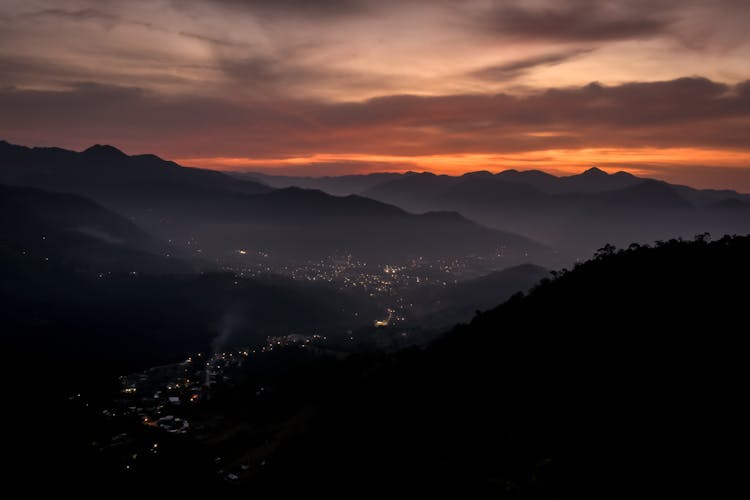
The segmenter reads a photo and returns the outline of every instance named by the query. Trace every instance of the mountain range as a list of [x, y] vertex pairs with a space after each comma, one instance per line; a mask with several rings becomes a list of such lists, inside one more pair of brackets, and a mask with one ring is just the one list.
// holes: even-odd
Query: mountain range
[[545, 172], [508, 170], [495, 174], [485, 171], [471, 172], [460, 176], [438, 175], [432, 173], [376, 174], [327, 178], [298, 178], [270, 177], [259, 174], [245, 174], [249, 178], [277, 186], [303, 185], [342, 194], [352, 192], [415, 212], [431, 210], [447, 210], [456, 211], [486, 226], [512, 231], [549, 245], [576, 259], [584, 258], [605, 244], [627, 245], [632, 242], [647, 242], [674, 237], [689, 237], [706, 232], [718, 235], [750, 232], [750, 196], [727, 190], [702, 190], [639, 177], [623, 171], [609, 174], [595, 167], [577, 175], [557, 177]]
[[413, 214], [383, 202], [355, 195], [335, 196], [316, 190], [294, 188], [276, 189], [252, 180], [240, 179], [219, 172], [183, 167], [152, 155], [127, 155], [111, 146], [96, 145], [80, 153], [57, 148], [29, 148], [0, 141], [0, 184], [30, 187], [82, 196], [122, 215], [152, 235], [172, 245], [179, 257], [209, 261], [237, 258], [237, 250], [253, 255], [261, 254], [280, 259], [313, 259], [339, 253], [350, 253], [373, 262], [401, 262], [420, 257], [453, 258], [469, 255], [503, 256], [507, 266], [536, 257], [541, 261], [552, 256], [548, 249], [528, 238], [505, 231], [484, 227], [452, 211]]

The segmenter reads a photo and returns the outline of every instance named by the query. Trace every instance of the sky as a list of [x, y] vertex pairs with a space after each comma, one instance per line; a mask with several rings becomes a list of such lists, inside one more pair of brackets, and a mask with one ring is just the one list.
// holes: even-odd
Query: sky
[[750, 1], [744, 0], [159, 0], [58, 1], [0, 0], [0, 138], [17, 144], [83, 149], [95, 143], [111, 144], [131, 154], [153, 153], [189, 166], [309, 176], [416, 170], [455, 174], [476, 170], [539, 169], [555, 173], [573, 173], [595, 166], [611, 171], [622, 170], [685, 184], [750, 191]]

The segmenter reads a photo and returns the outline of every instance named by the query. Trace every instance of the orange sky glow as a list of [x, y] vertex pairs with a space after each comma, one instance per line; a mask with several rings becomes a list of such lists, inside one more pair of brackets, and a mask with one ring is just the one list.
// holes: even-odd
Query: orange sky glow
[[602, 149], [553, 150], [500, 154], [468, 154], [401, 156], [356, 154], [322, 154], [276, 159], [258, 159], [239, 157], [181, 158], [174, 160], [181, 164], [223, 171], [251, 172], [256, 171], [273, 175], [296, 175], [309, 176], [342, 174], [347, 171], [316, 172], [314, 165], [358, 163], [374, 166], [358, 173], [424, 171], [450, 175], [460, 175], [466, 172], [482, 170], [497, 172], [508, 169], [525, 170], [542, 170], [555, 175], [573, 175], [594, 165], [608, 172], [626, 171], [638, 176], [658, 178], [672, 182], [679, 182], [685, 167], [701, 168], [708, 164], [713, 165], [713, 174], [702, 183], [707, 187], [729, 189], [736, 187], [736, 178], [730, 174], [743, 174], [750, 163], [750, 151], [735, 151], [689, 148], [658, 149], [654, 148], [630, 149]]
[[96, 143], [111, 144], [130, 153], [153, 153], [189, 166], [308, 176], [415, 170], [455, 174], [476, 170], [537, 169], [565, 175], [596, 166], [702, 187], [731, 188], [750, 193], [750, 20], [750, 3], [734, 0], [465, 0], [458, 2], [422, 0], [196, 0], [102, 1], [4, 0], [0, 10], [0, 140], [32, 146], [57, 146], [80, 150]]

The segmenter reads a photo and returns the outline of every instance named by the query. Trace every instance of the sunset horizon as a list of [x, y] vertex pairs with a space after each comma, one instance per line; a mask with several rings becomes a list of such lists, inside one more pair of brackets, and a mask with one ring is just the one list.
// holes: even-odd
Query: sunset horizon
[[746, 64], [750, 49], [742, 21], [750, 21], [750, 8], [738, 1], [595, 2], [590, 0], [550, 1], [380, 2], [366, 0], [288, 1], [283, 2], [208, 0], [103, 3], [78, 0], [61, 7], [43, 2], [6, 2], [3, 9], [0, 87], [0, 137], [13, 143], [83, 149], [94, 143], [109, 143], [131, 153], [151, 153], [191, 166], [223, 170], [261, 170], [267, 173], [317, 176], [389, 171], [423, 170], [454, 175], [476, 170], [533, 169], [569, 174], [593, 165], [700, 187], [750, 191], [750, 72]]
[[[150, 151], [126, 151], [113, 144], [101, 144], [113, 147], [129, 155], [155, 155], [185, 167], [212, 170], [219, 172], [246, 174], [256, 173], [270, 176], [319, 178], [388, 173], [431, 173], [437, 175], [459, 176], [470, 173], [485, 171], [495, 174], [507, 171], [538, 171], [559, 177], [577, 175], [594, 168], [610, 174], [625, 172], [638, 177], [649, 178], [700, 189], [734, 190], [740, 193], [750, 193], [750, 173], [743, 166], [750, 156], [740, 152], [715, 151], [684, 148], [668, 151], [653, 149], [618, 151], [607, 150], [551, 151], [496, 155], [486, 154], [464, 154], [425, 156], [351, 155], [317, 155], [276, 159], [235, 157], [173, 158]], [[59, 145], [16, 144], [21, 146], [35, 148], [61, 148]], [[706, 172], [705, 162], [711, 158], [717, 165]], [[620, 153], [631, 161], [621, 162], [612, 159]], [[81, 152], [96, 144], [73, 149]], [[688, 158], [681, 162], [672, 158]], [[633, 165], [633, 157], [640, 159]], [[715, 162], [718, 157], [724, 161]]]

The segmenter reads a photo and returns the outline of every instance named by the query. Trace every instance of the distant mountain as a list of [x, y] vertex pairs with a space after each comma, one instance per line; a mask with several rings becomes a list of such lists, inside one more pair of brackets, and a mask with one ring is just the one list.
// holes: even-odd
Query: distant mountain
[[295, 177], [254, 173], [233, 173], [235, 177], [261, 182], [274, 187], [297, 187], [317, 189], [336, 195], [361, 194], [368, 196], [376, 193], [411, 187], [426, 190], [433, 188], [438, 191], [469, 181], [485, 182], [502, 181], [512, 186], [528, 186], [547, 193], [574, 193], [604, 191], [624, 188], [639, 182], [640, 178], [622, 171], [610, 175], [595, 166], [580, 174], [559, 177], [537, 170], [520, 171], [511, 169], [494, 174], [487, 171], [469, 172], [460, 176], [439, 175], [428, 172], [384, 173], [318, 177]]
[[313, 259], [337, 253], [352, 253], [363, 258], [383, 262], [405, 261], [415, 257], [452, 258], [470, 254], [493, 256], [502, 255], [506, 265], [517, 264], [531, 257], [543, 260], [552, 256], [547, 249], [525, 237], [480, 226], [454, 213], [440, 213], [413, 215], [393, 206], [356, 196], [336, 197], [322, 192], [295, 188], [277, 190], [254, 181], [242, 180], [217, 172], [183, 167], [151, 155], [129, 156], [110, 146], [94, 146], [80, 153], [56, 148], [27, 148], [2, 142], [0, 146], [0, 182], [84, 195], [122, 214], [162, 240], [171, 242], [183, 253], [191, 254], [203, 260], [237, 258], [238, 249], [255, 256], [261, 254], [283, 259]]
[[593, 167], [580, 174], [560, 177], [556, 185], [550, 188], [551, 192], [574, 193], [580, 193], [606, 191], [622, 189], [633, 186], [641, 181], [639, 178], [626, 172], [620, 171], [613, 174], [609, 174], [596, 167]]
[[398, 173], [378, 173], [362, 175], [351, 175], [316, 177], [291, 177], [265, 174], [261, 173], [231, 173], [238, 178], [259, 182], [275, 188], [297, 187], [309, 189], [317, 189], [334, 195], [341, 196], [363, 192], [383, 182], [400, 177]]
[[0, 183], [38, 187], [55, 191], [68, 192], [85, 195], [95, 199], [106, 197], [114, 199], [116, 203], [127, 203], [130, 198], [139, 197], [145, 198], [174, 195], [180, 193], [232, 192], [249, 194], [268, 191], [267, 187], [255, 182], [239, 180], [227, 175], [214, 171], [182, 167], [173, 162], [164, 160], [154, 155], [127, 155], [114, 147], [106, 145], [95, 145], [80, 153], [58, 148], [29, 148], [0, 141]]
[[[236, 197], [223, 200], [212, 207], [213, 212], [203, 212], [203, 222], [196, 216], [187, 230], [191, 230], [209, 240], [202, 245], [215, 253], [220, 253], [223, 248], [211, 242], [252, 251], [262, 250], [284, 258], [301, 259], [312, 259], [336, 253], [349, 252], [372, 262], [392, 262], [421, 257], [432, 258], [467, 255], [506, 255], [508, 265], [530, 258], [526, 254], [543, 259], [550, 257], [546, 249], [530, 240], [514, 234], [485, 228], [454, 212], [435, 212], [419, 215], [414, 215], [387, 204], [358, 196], [336, 197], [318, 191], [287, 188], [260, 195]], [[218, 231], [213, 221], [222, 221]]]
[[[413, 211], [444, 210], [456, 211], [487, 226], [509, 230], [553, 246], [572, 258], [583, 258], [606, 243], [627, 244], [633, 241], [646, 242], [680, 236], [687, 237], [706, 232], [717, 234], [742, 234], [750, 231], [750, 223], [740, 203], [728, 203], [727, 199], [750, 203], [750, 196], [726, 190], [701, 190], [638, 177], [625, 172], [609, 174], [596, 167], [577, 175], [558, 177], [543, 172], [508, 170], [495, 174], [483, 171], [454, 176], [412, 172], [386, 178], [383, 182], [370, 187], [360, 194]], [[314, 179], [307, 179], [308, 185], [315, 185]]]
[[507, 171], [494, 175], [488, 172], [475, 172], [456, 177], [424, 173], [403, 176], [378, 185], [365, 192], [365, 196], [386, 201], [400, 206], [409, 204], [411, 209], [420, 209], [442, 203], [465, 204], [497, 204], [512, 208], [528, 206], [532, 209], [538, 204], [556, 203], [562, 205], [568, 205], [579, 200], [582, 204], [612, 201], [649, 205], [661, 203], [659, 197], [664, 195], [667, 203], [678, 203], [687, 207], [688, 201], [676, 202], [680, 195], [675, 187], [660, 181], [639, 178], [624, 172], [609, 174], [593, 167], [578, 176], [556, 177], [536, 171], [523, 172]]
[[737, 198], [726, 198], [711, 204], [710, 208], [717, 210], [728, 211], [746, 211], [750, 210], [750, 201], [746, 200], [742, 200]]
[[29, 188], [23, 188], [0, 185], [0, 252], [8, 265], [19, 260], [52, 262], [65, 265], [78, 269], [96, 271], [184, 272], [189, 269], [185, 264], [167, 256], [171, 252], [170, 248], [119, 215], [77, 195], [55, 193]]

